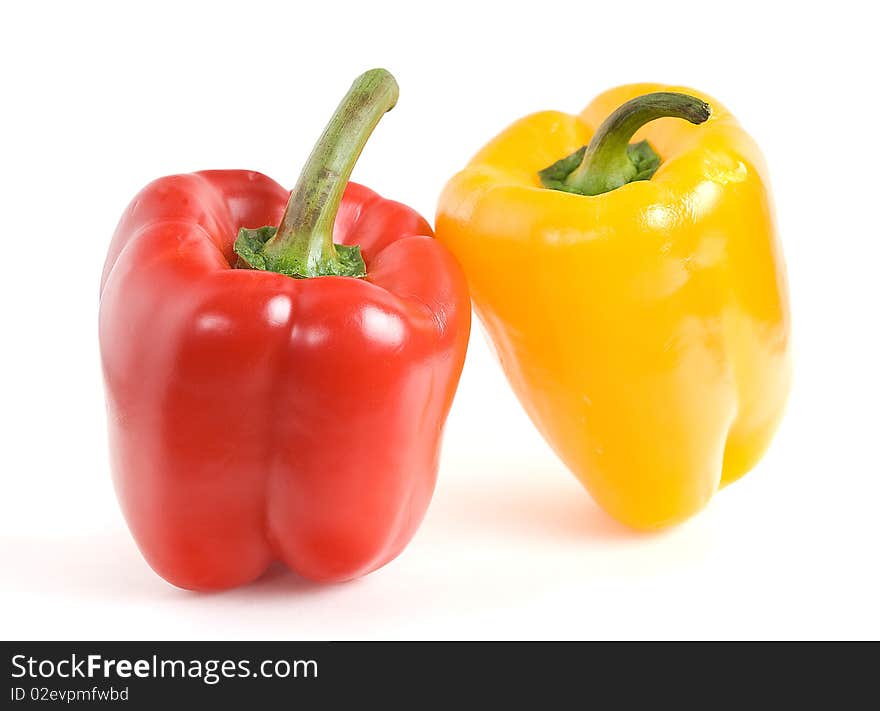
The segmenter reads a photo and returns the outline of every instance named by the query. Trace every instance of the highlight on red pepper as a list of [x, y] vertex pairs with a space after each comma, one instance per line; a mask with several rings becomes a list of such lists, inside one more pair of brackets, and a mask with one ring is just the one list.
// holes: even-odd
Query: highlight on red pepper
[[429, 504], [435, 482], [442, 431], [463, 364], [470, 329], [470, 305], [465, 279], [453, 257], [433, 236], [429, 224], [415, 211], [348, 180], [357, 157], [383, 114], [395, 105], [399, 88], [390, 73], [377, 68], [359, 76], [326, 127], [292, 192], [260, 173], [243, 170], [215, 170], [159, 178], [141, 191], [124, 212], [109, 249], [101, 282], [100, 347], [105, 380], [112, 473], [121, 508], [142, 554], [157, 573], [178, 587], [200, 590], [225, 589], [255, 580], [277, 559], [306, 578], [338, 582], [368, 573], [395, 558], [411, 539]]

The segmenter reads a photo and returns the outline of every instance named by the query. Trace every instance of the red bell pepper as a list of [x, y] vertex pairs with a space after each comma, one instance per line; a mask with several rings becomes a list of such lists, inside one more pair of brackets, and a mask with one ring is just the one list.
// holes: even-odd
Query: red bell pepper
[[162, 178], [150, 184], [128, 205], [112, 241], [101, 281], [100, 343], [107, 398], [112, 471], [119, 501], [136, 542], [152, 568], [177, 587], [202, 590], [229, 588], [255, 579], [276, 559], [313, 581], [341, 581], [365, 574], [392, 560], [411, 539], [427, 508], [435, 482], [441, 433], [462, 368], [470, 327], [470, 305], [463, 273], [417, 212], [348, 181], [354, 163], [381, 115], [396, 103], [398, 85], [385, 70], [374, 70], [357, 79], [325, 131], [291, 194], [263, 174], [241, 170], [209, 171]]

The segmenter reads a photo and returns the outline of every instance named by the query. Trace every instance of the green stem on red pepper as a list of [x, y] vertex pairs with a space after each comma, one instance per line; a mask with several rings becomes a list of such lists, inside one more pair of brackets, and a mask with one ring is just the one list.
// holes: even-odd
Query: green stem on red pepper
[[634, 98], [620, 106], [600, 126], [588, 145], [539, 172], [539, 176], [544, 187], [584, 195], [598, 195], [613, 190], [633, 181], [650, 179], [660, 165], [660, 158], [647, 141], [630, 144], [630, 139], [643, 125], [659, 118], [670, 117], [685, 119], [694, 124], [700, 124], [708, 120], [711, 112], [709, 105], [697, 98], [686, 94], [670, 92], [655, 92]]
[[276, 272], [296, 278], [327, 276], [365, 277], [366, 268], [358, 246], [333, 244], [333, 229], [342, 196], [354, 166], [369, 137], [383, 115], [395, 106], [398, 96], [398, 86], [393, 76], [384, 69], [372, 69], [358, 77], [340, 104], [314, 148], [291, 194], [279, 226], [240, 230], [233, 249], [252, 268]]

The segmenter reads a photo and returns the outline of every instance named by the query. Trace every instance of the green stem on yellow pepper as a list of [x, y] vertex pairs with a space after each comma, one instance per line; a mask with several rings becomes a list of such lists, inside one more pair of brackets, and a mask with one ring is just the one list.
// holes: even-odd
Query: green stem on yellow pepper
[[600, 126], [587, 146], [539, 172], [543, 186], [583, 195], [596, 195], [611, 191], [633, 181], [649, 179], [659, 166], [660, 158], [646, 141], [630, 145], [629, 141], [639, 128], [651, 121], [665, 117], [682, 118], [696, 125], [705, 122], [711, 114], [710, 106], [698, 98], [686, 94], [670, 92], [654, 92], [635, 98], [618, 107]]

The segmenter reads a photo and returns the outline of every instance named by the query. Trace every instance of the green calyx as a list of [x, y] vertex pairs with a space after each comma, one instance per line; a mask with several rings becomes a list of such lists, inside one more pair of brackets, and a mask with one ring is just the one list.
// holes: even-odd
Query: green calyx
[[[584, 146], [573, 153], [539, 172], [542, 185], [547, 188], [570, 192], [579, 192], [567, 186], [566, 179], [581, 165], [588, 146]], [[628, 159], [635, 168], [635, 175], [627, 182], [633, 182], [641, 180], [648, 180], [654, 175], [660, 164], [660, 158], [647, 141], [643, 140], [639, 142], [628, 145], [626, 149]]]
[[314, 148], [291, 194], [278, 227], [268, 226], [255, 229], [240, 228], [233, 250], [249, 268], [275, 272], [295, 278], [308, 278], [326, 276], [343, 276], [359, 278], [366, 276], [366, 267], [358, 246], [333, 244], [333, 229], [342, 196], [354, 166], [369, 137], [383, 115], [395, 106], [398, 96], [398, 86], [392, 75], [384, 69], [372, 69], [357, 78], [337, 109]]
[[274, 255], [266, 251], [265, 246], [276, 234], [278, 229], [272, 225], [254, 229], [240, 228], [233, 250], [250, 268], [278, 273], [295, 278], [305, 278], [317, 276], [346, 276], [360, 278], [366, 277], [365, 264], [359, 247], [339, 244], [334, 244], [335, 258], [323, 259], [322, 255], [310, 265], [308, 261], [296, 253]]
[[711, 110], [708, 104], [690, 95], [670, 92], [654, 92], [628, 101], [611, 114], [597, 130], [590, 143], [538, 173], [542, 185], [547, 188], [584, 195], [598, 195], [613, 190], [631, 182], [650, 179], [660, 166], [660, 157], [647, 141], [628, 143], [636, 131], [648, 122], [664, 117], [681, 118], [700, 125], [709, 118]]

